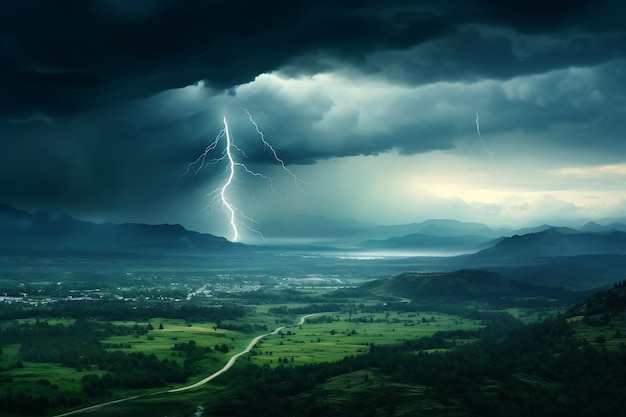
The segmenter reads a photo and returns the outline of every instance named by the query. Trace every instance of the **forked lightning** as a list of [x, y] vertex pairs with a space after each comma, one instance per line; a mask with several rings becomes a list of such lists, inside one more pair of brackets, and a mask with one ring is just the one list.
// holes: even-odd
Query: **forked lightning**
[[[237, 175], [237, 168], [241, 169], [244, 173], [267, 180], [273, 192], [276, 193], [272, 178], [261, 173], [252, 170], [244, 163], [236, 160], [236, 153], [240, 154], [243, 158], [247, 158], [246, 153], [233, 142], [227, 120], [224, 115], [223, 120], [223, 128], [218, 134], [212, 143], [207, 146], [202, 154], [194, 161], [188, 164], [186, 171], [181, 176], [178, 182], [190, 174], [195, 166], [190, 182], [192, 182], [205, 165], [218, 163], [223, 161], [227, 162], [226, 177], [221, 186], [206, 195], [212, 198], [210, 207], [220, 202], [227, 214], [231, 231], [231, 241], [239, 241], [241, 236], [238, 223], [262, 237], [260, 232], [251, 227], [249, 223], [254, 221], [243, 212], [240, 208], [236, 207], [229, 197], [230, 192]], [[289, 170], [272, 145], [266, 140], [265, 136], [247, 109], [242, 109], [247, 115], [250, 122], [254, 127], [264, 147], [270, 151], [274, 160], [280, 164], [282, 169], [293, 178], [297, 186], [302, 180]], [[208, 159], [209, 155], [219, 144], [222, 138], [226, 138], [224, 148], [221, 157]]]

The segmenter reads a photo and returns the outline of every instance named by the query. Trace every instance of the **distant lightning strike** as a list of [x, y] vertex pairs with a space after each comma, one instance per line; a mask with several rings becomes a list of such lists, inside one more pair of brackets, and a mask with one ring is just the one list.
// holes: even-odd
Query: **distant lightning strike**
[[[193, 167], [197, 166], [190, 181], [191, 183], [206, 164], [214, 164], [223, 161], [227, 161], [226, 178], [222, 185], [206, 195], [213, 197], [210, 207], [220, 202], [227, 213], [232, 235], [232, 241], [238, 241], [240, 236], [238, 221], [248, 229], [262, 237], [261, 233], [250, 226], [247, 222], [255, 222], [252, 218], [248, 217], [243, 211], [234, 205], [229, 197], [229, 192], [233, 182], [236, 178], [237, 168], [240, 168], [247, 174], [267, 180], [272, 191], [277, 194], [273, 184], [272, 178], [261, 173], [253, 171], [243, 163], [236, 160], [234, 151], [239, 152], [244, 158], [248, 158], [245, 152], [233, 142], [227, 120], [224, 115], [223, 120], [224, 127], [218, 134], [212, 143], [207, 146], [202, 154], [194, 161], [188, 164], [186, 171], [179, 177], [179, 182], [191, 173]], [[268, 141], [248, 110], [242, 109], [248, 116], [265, 148], [270, 150], [273, 157], [294, 180], [297, 186], [302, 180], [286, 167], [285, 163], [278, 155], [276, 151]], [[209, 153], [215, 149], [222, 138], [225, 138], [225, 148], [220, 157], [208, 160]]]
[[478, 135], [478, 140], [475, 142], [470, 151], [470, 155], [471, 154], [477, 142], [480, 141], [484, 150], [490, 157], [493, 161], [493, 154], [488, 148], [482, 137], [480, 130], [479, 115], [477, 111], [476, 114], [476, 119], [475, 119], [477, 135]]

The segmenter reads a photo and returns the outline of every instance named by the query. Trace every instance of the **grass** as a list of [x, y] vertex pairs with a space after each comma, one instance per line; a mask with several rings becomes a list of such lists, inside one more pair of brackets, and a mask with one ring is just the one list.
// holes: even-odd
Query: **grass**
[[20, 346], [19, 344], [14, 344], [10, 345], [6, 345], [2, 347], [3, 354], [0, 357], [0, 367], [3, 369], [7, 369], [10, 367], [14, 366], [18, 359], [18, 355]]
[[[198, 346], [214, 349], [215, 345], [228, 344], [230, 353], [217, 352], [207, 355], [207, 358], [198, 363], [202, 371], [201, 375], [192, 378], [191, 383], [221, 368], [231, 356], [244, 349], [255, 335], [242, 333], [224, 329], [214, 329], [215, 324], [211, 322], [190, 324], [183, 320], [154, 318], [149, 321], [155, 329], [142, 336], [115, 336], [104, 339], [101, 343], [120, 344], [130, 344], [131, 348], [110, 348], [111, 352], [118, 350], [126, 353], [141, 352], [147, 355], [153, 354], [160, 360], [166, 359], [177, 361], [182, 366], [185, 359], [185, 353], [172, 350], [174, 345], [195, 341]], [[15, 367], [19, 359], [19, 345], [15, 344], [1, 347], [3, 353], [0, 357], [0, 398], [10, 392], [15, 393], [21, 392], [37, 396], [45, 396], [51, 398], [57, 393], [66, 395], [74, 393], [82, 397], [80, 379], [87, 374], [95, 374], [100, 375], [104, 373], [94, 366], [89, 370], [79, 371], [52, 363], [39, 363], [23, 361], [23, 368]], [[74, 320], [60, 319], [56, 320], [48, 319], [49, 324], [72, 324]], [[131, 391], [126, 390], [113, 393], [115, 397], [132, 395]], [[130, 322], [114, 322], [115, 325], [125, 325], [131, 327], [137, 323]], [[149, 322], [138, 322], [139, 326], [146, 327]], [[162, 391], [163, 387], [148, 391]], [[163, 324], [163, 329], [159, 330], [159, 324]]]
[[[302, 325], [289, 327], [279, 334], [266, 337], [253, 350], [252, 363], [259, 365], [267, 364], [277, 366], [279, 358], [295, 365], [320, 362], [329, 362], [339, 360], [346, 356], [367, 353], [371, 344], [397, 344], [408, 340], [432, 335], [438, 331], [449, 330], [472, 330], [481, 327], [468, 320], [464, 320], [457, 316], [439, 313], [427, 312], [417, 315], [413, 313], [395, 312], [393, 313], [372, 313], [362, 314], [332, 313], [333, 322], [316, 323], [306, 322]], [[422, 317], [428, 322], [422, 323]], [[355, 321], [360, 319], [366, 322]]]
[[22, 393], [52, 398], [59, 394], [66, 396], [70, 394], [82, 395], [80, 381], [83, 376], [89, 373], [101, 375], [104, 372], [96, 370], [84, 371], [79, 372], [72, 368], [68, 368], [46, 363], [39, 363], [23, 361], [23, 368], [15, 368], [7, 371], [3, 371], [0, 378], [4, 381], [0, 386], [0, 396], [3, 397], [9, 393]]
[[558, 308], [550, 309], [538, 309], [515, 307], [499, 310], [502, 311], [507, 312], [513, 317], [519, 319], [522, 323], [526, 324], [540, 321], [548, 317], [558, 314], [559, 310]]
[[0, 373], [0, 398], [8, 394], [22, 393], [52, 398], [59, 394], [66, 396], [70, 394], [82, 395], [80, 381], [83, 376], [89, 373], [100, 375], [104, 372], [98, 370], [78, 371], [74, 368], [62, 367], [56, 364], [22, 361], [23, 367], [14, 367], [19, 359], [19, 345], [15, 344], [2, 347], [3, 353], [0, 357], [0, 365], [3, 369]]
[[[396, 344], [408, 340], [431, 335], [439, 331], [456, 329], [469, 330], [481, 327], [473, 321], [456, 316], [434, 312], [408, 313], [404, 312], [358, 313], [322, 313], [332, 318], [331, 322], [306, 322], [301, 325], [289, 325], [280, 334], [268, 336], [259, 342], [254, 349], [249, 361], [254, 364], [276, 366], [285, 358], [293, 365], [337, 361], [348, 355], [368, 353], [370, 344]], [[198, 363], [202, 371], [201, 375], [191, 378], [188, 383], [192, 383], [220, 369], [230, 357], [244, 349], [259, 332], [248, 334], [217, 328], [213, 322], [191, 323], [184, 320], [160, 318], [156, 317], [144, 322], [126, 321], [113, 322], [114, 325], [147, 327], [149, 323], [155, 328], [144, 335], [115, 336], [104, 339], [102, 343], [131, 346], [126, 348], [110, 347], [112, 351], [118, 350], [126, 353], [141, 352], [147, 355], [154, 354], [159, 359], [176, 360], [182, 365], [185, 359], [185, 353], [173, 350], [174, 345], [188, 343], [193, 340], [199, 346], [214, 349], [215, 345], [228, 344], [230, 351], [227, 355], [217, 351]], [[55, 364], [24, 362], [24, 368], [7, 369], [18, 360], [19, 345], [3, 346], [4, 355], [0, 356], [0, 365], [5, 369], [0, 376], [11, 380], [10, 384], [0, 384], [0, 395], [4, 395], [8, 390], [52, 397], [58, 392], [64, 394], [73, 393], [82, 397], [80, 380], [87, 373], [101, 374], [97, 369], [79, 372], [74, 369], [61, 367]], [[137, 404], [142, 403], [147, 410], [158, 410], [169, 415], [191, 415], [203, 395], [213, 394], [223, 388], [218, 384], [210, 384], [205, 388], [181, 393], [171, 397], [165, 394], [145, 397], [105, 407], [93, 412], [93, 415], [119, 415], [131, 410], [137, 410]], [[267, 314], [270, 308], [285, 305], [291, 308], [306, 304], [282, 304], [277, 305], [267, 304], [256, 307], [255, 313], [247, 316], [241, 323], [266, 325], [269, 332], [290, 319], [293, 324], [300, 319], [300, 315], [278, 317]], [[155, 393], [163, 390], [162, 387], [149, 390], [135, 391], [126, 390], [113, 392], [113, 398], [122, 398], [142, 393]], [[71, 324], [74, 320], [48, 319], [49, 324]]]
[[[117, 350], [127, 353], [141, 351], [147, 355], [154, 354], [160, 359], [179, 360], [172, 356], [174, 344], [188, 343], [193, 340], [200, 347], [209, 347], [213, 349], [216, 344], [226, 343], [234, 348], [239, 344], [243, 344], [243, 339], [248, 337], [240, 333], [222, 329], [214, 330], [215, 323], [206, 323], [190, 324], [183, 320], [155, 318], [147, 322], [136, 322], [140, 327], [146, 327], [150, 322], [155, 329], [142, 336], [132, 335], [114, 336], [104, 339], [102, 343], [119, 344], [129, 344], [132, 348], [112, 348], [108, 350]], [[126, 325], [130, 327], [134, 326], [135, 322], [130, 323], [114, 322], [115, 325]], [[159, 330], [159, 324], [163, 324], [163, 329]]]
[[413, 415], [462, 416], [472, 415], [468, 410], [456, 401], [448, 400], [448, 405], [443, 405], [439, 398], [434, 398], [426, 386], [397, 383], [391, 382], [388, 376], [372, 370], [361, 370], [334, 377], [318, 385], [309, 393], [304, 393], [302, 397], [315, 397], [323, 399], [325, 407], [333, 407], [338, 411], [349, 415], [355, 406], [364, 406], [365, 402], [373, 401], [371, 393], [383, 390], [393, 395], [393, 411], [384, 405], [372, 404], [375, 408], [377, 415], [400, 415], [404, 416]]
[[[225, 364], [231, 356], [243, 350], [257, 333], [253, 334], [245, 334], [238, 332], [219, 328], [215, 329], [213, 322], [197, 323], [190, 324], [184, 320], [156, 318], [149, 321], [155, 329], [144, 335], [139, 336], [133, 335], [107, 337], [102, 343], [120, 344], [124, 345], [129, 344], [131, 348], [108, 348], [112, 351], [121, 351], [125, 353], [142, 352], [147, 355], [153, 354], [160, 360], [176, 361], [182, 366], [186, 358], [185, 353], [173, 349], [175, 344], [186, 344], [193, 340], [198, 347], [207, 347], [214, 349], [216, 345], [226, 344], [229, 348], [229, 353], [215, 351], [197, 363], [203, 371], [201, 375], [190, 378], [190, 383], [218, 370]], [[112, 324], [134, 326], [136, 322], [115, 322]], [[139, 326], [147, 326], [149, 322], [138, 322]], [[159, 324], [163, 324], [163, 329], [159, 330]]]
[[580, 339], [586, 339], [593, 347], [609, 350], [626, 351], [626, 320], [623, 316], [612, 318], [608, 324], [593, 326], [584, 324], [582, 316], [577, 316], [569, 319], [568, 320], [574, 330], [574, 337]]

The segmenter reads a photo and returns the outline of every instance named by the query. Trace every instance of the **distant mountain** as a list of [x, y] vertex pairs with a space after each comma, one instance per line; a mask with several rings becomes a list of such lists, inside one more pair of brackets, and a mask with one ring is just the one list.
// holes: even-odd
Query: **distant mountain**
[[582, 232], [579, 230], [567, 227], [563, 227], [555, 226], [547, 224], [543, 224], [543, 225], [531, 227], [526, 227], [515, 230], [514, 233], [508, 235], [508, 236], [519, 235], [525, 235], [533, 233], [538, 233], [543, 232], [549, 230], [554, 230], [559, 232], [563, 234], [578, 234]]
[[605, 226], [592, 221], [587, 222], [581, 229], [581, 231], [595, 233], [599, 232], [616, 231], [626, 232], [626, 224], [618, 223], [612, 223]]
[[486, 225], [481, 223], [469, 223], [448, 219], [430, 219], [422, 222], [402, 225], [381, 225], [366, 231], [376, 239], [385, 239], [393, 237], [400, 237], [412, 234], [418, 234], [436, 237], [453, 237], [476, 236], [491, 238], [496, 238], [504, 235], [508, 235], [512, 230], [503, 228], [493, 229]]
[[509, 235], [514, 231], [510, 229], [492, 229], [483, 223], [468, 223], [447, 219], [435, 219], [417, 223], [397, 225], [377, 225], [372, 223], [362, 222], [353, 219], [335, 220], [321, 216], [301, 215], [260, 224], [257, 228], [267, 239], [280, 238], [325, 239], [329, 241], [358, 244], [364, 241], [383, 240], [394, 238], [401, 238], [408, 235], [417, 234], [433, 237], [458, 237], [464, 239], [468, 236], [473, 236], [482, 241]]
[[588, 232], [593, 233], [605, 231], [605, 226], [603, 226], [595, 222], [592, 221], [588, 221], [580, 230], [583, 232]]
[[607, 218], [597, 219], [596, 222], [602, 225], [608, 225], [617, 224], [626, 225], [626, 217], [621, 217], [619, 218]]
[[516, 260], [543, 257], [555, 257], [604, 254], [626, 255], [626, 233], [617, 231], [602, 233], [584, 233], [565, 228], [553, 228], [540, 232], [514, 236], [503, 239], [492, 247], [482, 250], [471, 257], [475, 260]]
[[621, 278], [626, 267], [626, 232], [576, 233], [563, 233], [561, 229], [551, 228], [541, 232], [517, 235], [502, 239], [491, 247], [470, 255], [459, 256], [449, 262], [457, 268], [479, 268], [500, 273], [509, 279], [534, 285], [555, 286], [576, 290], [588, 290], [600, 288]]
[[75, 219], [65, 215], [57, 216], [44, 212], [31, 214], [4, 204], [0, 204], [0, 248], [7, 249], [66, 250], [90, 250], [146, 252], [205, 252], [215, 250], [230, 250], [243, 246], [212, 235], [189, 231], [180, 225], [116, 224], [105, 223], [99, 224]]
[[416, 233], [400, 237], [394, 237], [382, 240], [368, 240], [362, 243], [363, 249], [390, 250], [411, 250], [448, 252], [463, 251], [477, 251], [486, 247], [494, 240], [484, 236], [469, 235], [461, 236], [439, 236]]
[[[299, 239], [306, 240], [311, 244], [349, 246], [366, 250], [410, 250], [446, 252], [450, 253], [462, 251], [470, 252], [488, 248], [497, 244], [508, 237], [536, 234], [548, 231], [556, 232], [560, 235], [579, 235], [585, 232], [571, 228], [554, 226], [547, 224], [519, 229], [501, 228], [492, 228], [485, 224], [472, 222], [465, 222], [449, 219], [431, 219], [418, 223], [395, 225], [376, 225], [351, 219], [335, 220], [321, 216], [301, 215], [261, 224], [258, 228], [268, 240], [283, 239], [287, 243], [291, 238], [295, 244]], [[530, 248], [522, 248], [525, 257]], [[539, 248], [537, 254], [545, 249]], [[553, 256], [546, 252], [545, 256]], [[596, 250], [589, 253], [598, 253]], [[606, 253], [603, 249], [600, 253]]]
[[[307, 239], [357, 245], [363, 244], [367, 249], [376, 248], [423, 248], [432, 244], [435, 249], [448, 246], [449, 250], [484, 248], [491, 239], [493, 245], [503, 238], [542, 232], [549, 230], [556, 231], [564, 235], [571, 235], [591, 232], [626, 231], [626, 225], [617, 222], [606, 227], [590, 221], [583, 230], [546, 224], [518, 229], [506, 228], [493, 228], [483, 223], [463, 222], [451, 219], [431, 219], [418, 223], [391, 225], [377, 225], [352, 219], [336, 220], [321, 216], [301, 215], [263, 223], [258, 228], [268, 240], [276, 238], [289, 239]], [[455, 238], [447, 240], [438, 238]]]
[[418, 301], [428, 299], [439, 299], [448, 301], [475, 300], [496, 300], [502, 297], [533, 297], [537, 296], [560, 297], [567, 293], [561, 290], [525, 284], [506, 279], [499, 274], [482, 270], [467, 269], [444, 273], [417, 273], [413, 272], [405, 273], [389, 278], [373, 281], [366, 284], [357, 289], [360, 295], [394, 296]]

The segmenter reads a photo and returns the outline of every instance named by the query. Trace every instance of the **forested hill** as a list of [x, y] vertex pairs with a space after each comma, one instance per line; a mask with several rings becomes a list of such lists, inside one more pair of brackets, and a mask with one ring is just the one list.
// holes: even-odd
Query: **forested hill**
[[[349, 356], [338, 362], [301, 366], [257, 367], [243, 363], [230, 373], [232, 393], [206, 394], [217, 398], [207, 405], [208, 414], [254, 417], [306, 416], [331, 417], [348, 415], [362, 417], [377, 415], [400, 416], [424, 415], [469, 417], [474, 416], [522, 417], [529, 416], [561, 417], [622, 416], [626, 397], [626, 358], [623, 344], [611, 348], [588, 342], [561, 314], [541, 322], [521, 326], [510, 321], [493, 322], [476, 334], [481, 339], [467, 344], [455, 343], [455, 335], [449, 332], [436, 333], [433, 337], [416, 338], [394, 346], [370, 345], [367, 354]], [[611, 290], [593, 297], [620, 296], [623, 290]], [[600, 334], [596, 340], [605, 339]]]
[[511, 260], [530, 259], [540, 257], [575, 256], [585, 255], [616, 254], [621, 255], [626, 254], [626, 232], [614, 231], [598, 233], [576, 233], [570, 232], [566, 233], [561, 229], [551, 228], [540, 232], [514, 236], [501, 240], [493, 246], [470, 256], [470, 260], [481, 262], [499, 260]]
[[564, 290], [531, 285], [509, 280], [497, 273], [474, 269], [466, 269], [447, 273], [424, 273], [408, 272], [389, 278], [369, 282], [354, 291], [363, 296], [368, 295], [391, 296], [415, 300], [426, 299], [439, 299], [448, 301], [469, 300], [481, 300], [485, 301], [505, 297], [545, 297], [564, 298], [571, 297], [571, 293]]
[[596, 292], [584, 300], [576, 304], [566, 312], [568, 317], [583, 316], [587, 317], [602, 316], [604, 321], [613, 316], [626, 316], [626, 278], [625, 280], [614, 284], [613, 288], [606, 290]]

